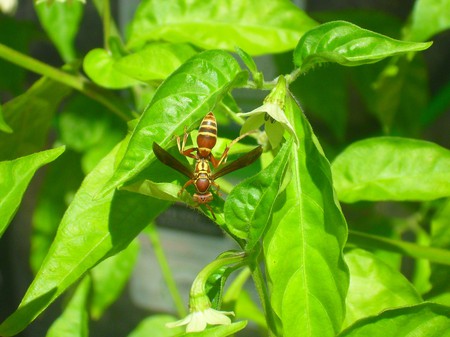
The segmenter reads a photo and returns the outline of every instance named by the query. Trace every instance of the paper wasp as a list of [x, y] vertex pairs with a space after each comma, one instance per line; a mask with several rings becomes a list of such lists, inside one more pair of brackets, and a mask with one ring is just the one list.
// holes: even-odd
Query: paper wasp
[[[189, 179], [179, 192], [180, 195], [186, 187], [193, 184], [197, 190], [193, 195], [193, 199], [197, 207], [204, 204], [209, 210], [215, 219], [215, 215], [209, 203], [213, 200], [213, 195], [210, 189], [211, 185], [215, 187], [219, 191], [219, 185], [215, 183], [215, 179], [251, 164], [261, 155], [263, 147], [259, 146], [232, 162], [225, 164], [231, 146], [250, 133], [246, 133], [233, 140], [227, 147], [218, 161], [211, 152], [217, 141], [217, 126], [215, 117], [213, 113], [209, 112], [201, 122], [197, 138], [197, 147], [185, 149], [187, 139], [189, 135], [186, 131], [182, 140], [177, 136], [177, 143], [179, 151], [182, 155], [192, 158], [196, 160], [194, 169], [189, 168], [183, 164], [156, 143], [153, 143], [153, 150], [157, 158], [164, 164], [178, 171], [184, 175]], [[216, 169], [221, 166], [218, 170], [212, 173], [209, 162]]]

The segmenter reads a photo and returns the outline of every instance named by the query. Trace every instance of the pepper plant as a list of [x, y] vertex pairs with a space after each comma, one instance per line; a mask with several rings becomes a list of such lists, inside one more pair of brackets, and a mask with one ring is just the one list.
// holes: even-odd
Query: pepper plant
[[[261, 336], [450, 336], [450, 149], [422, 137], [425, 130], [448, 108], [449, 94], [445, 88], [429, 99], [422, 52], [433, 48], [431, 38], [450, 27], [448, 0], [417, 0], [406, 24], [394, 20], [386, 14], [361, 12], [307, 13], [286, 0], [166, 1], [142, 0], [123, 33], [112, 18], [109, 1], [74, 1], [37, 1], [34, 6], [39, 22], [62, 59], [58, 68], [24, 53], [25, 24], [6, 16], [0, 17], [0, 86], [10, 99], [2, 103], [0, 113], [0, 235], [7, 230], [36, 171], [46, 164], [47, 168], [33, 214], [30, 263], [35, 276], [14, 313], [1, 318], [0, 336], [13, 336], [20, 333], [60, 297], [65, 297], [62, 313], [49, 328], [46, 336], [88, 336], [90, 320], [101, 318], [122, 291], [132, 271], [139, 249], [138, 235], [151, 238], [163, 269], [167, 269], [159, 243], [155, 219], [174, 202], [183, 203], [208, 217], [236, 243], [236, 249], [213, 257], [193, 281], [188, 304], [181, 301], [169, 271], [165, 275], [175, 304], [173, 313], [152, 313], [127, 336], [225, 336], [249, 332], [249, 321]], [[264, 153], [237, 185], [221, 179], [222, 193], [215, 193], [211, 206], [216, 216], [192, 202], [193, 189], [178, 195], [186, 179], [157, 160], [151, 146], [155, 142], [177, 156], [176, 137], [195, 130], [209, 110], [219, 117], [218, 154], [237, 134], [253, 131], [248, 140], [232, 147], [231, 158], [262, 144]], [[104, 45], [83, 54], [74, 47], [85, 6], [94, 4], [103, 24]], [[272, 55], [278, 72], [270, 79], [260, 68], [260, 55]], [[369, 121], [370, 131], [357, 133], [348, 126], [353, 115]], [[21, 86], [25, 69], [41, 76], [24, 92]], [[249, 298], [244, 287], [246, 283], [255, 288], [260, 301]], [[360, 109], [348, 110], [351, 93], [359, 98]], [[415, 267], [414, 272], [404, 273], [402, 257]], [[408, 216], [399, 217], [388, 209], [402, 209]], [[221, 127], [232, 129], [225, 138], [220, 132]]]

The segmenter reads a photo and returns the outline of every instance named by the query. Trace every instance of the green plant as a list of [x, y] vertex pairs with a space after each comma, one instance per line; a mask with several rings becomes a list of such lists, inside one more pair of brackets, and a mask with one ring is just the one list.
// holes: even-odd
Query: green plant
[[[427, 97], [426, 69], [419, 52], [432, 47], [428, 39], [449, 27], [449, 1], [417, 0], [409, 23], [403, 27], [381, 15], [368, 24], [403, 33], [397, 40], [350, 23], [374, 18], [366, 13], [321, 13], [316, 21], [288, 1], [184, 1], [142, 1], [129, 24], [127, 37], [124, 41], [112, 19], [108, 1], [93, 1], [103, 22], [104, 46], [79, 57], [74, 45], [84, 5], [77, 1], [34, 4], [41, 23], [65, 64], [60, 70], [6, 46], [12, 41], [0, 45], [0, 58], [43, 76], [26, 91], [5, 103], [0, 109], [0, 193], [0, 234], [7, 229], [37, 168], [50, 165], [34, 212], [31, 263], [36, 275], [18, 308], [0, 324], [0, 336], [15, 336], [72, 286], [76, 286], [61, 316], [51, 326], [46, 336], [87, 336], [89, 316], [98, 319], [117, 298], [131, 273], [139, 248], [135, 239], [142, 231], [152, 239], [171, 288], [179, 319], [187, 314], [160, 251], [154, 219], [176, 199], [185, 179], [163, 167], [152, 152], [153, 141], [167, 149], [175, 146], [174, 136], [196, 129], [208, 110], [217, 113], [220, 125], [241, 124], [243, 131], [257, 129], [255, 137], [265, 150], [260, 160], [262, 169], [234, 187], [225, 181], [221, 185], [228, 195], [225, 201], [217, 196], [211, 204], [219, 227], [235, 240], [240, 249], [222, 253], [199, 273], [190, 292], [190, 314], [180, 322], [170, 315], [151, 315], [128, 336], [161, 335], [227, 336], [246, 328], [247, 318], [256, 322], [265, 336], [443, 336], [449, 334], [450, 196], [450, 150], [421, 138], [421, 133], [444, 109], [435, 102], [449, 102], [448, 90], [443, 89], [430, 104]], [[352, 140], [347, 124], [348, 77], [358, 89], [360, 99], [379, 126], [374, 137], [368, 132]], [[277, 77], [267, 82], [251, 56], [281, 53], [275, 58], [281, 63]], [[267, 92], [266, 98], [250, 113], [242, 113], [242, 104], [232, 90], [244, 87], [246, 99], [258, 103], [257, 92]], [[399, 254], [413, 258], [417, 266], [412, 282], [401, 273]], [[259, 295], [262, 311], [247, 297], [242, 285], [251, 277]], [[397, 217], [384, 209], [386, 203], [407, 209], [407, 217]], [[7, 89], [17, 95], [20, 71], [10, 68], [15, 77]], [[54, 149], [44, 150], [51, 129], [58, 131]], [[10, 18], [2, 17], [0, 23], [6, 27], [21, 26]], [[416, 241], [402, 241], [401, 233], [414, 231]], [[324, 132], [315, 132], [302, 110], [316, 122]], [[238, 271], [240, 275], [225, 289], [227, 276]], [[245, 152], [256, 145], [240, 144], [236, 152]], [[218, 154], [226, 146], [226, 138], [217, 147]], [[231, 324], [230, 311], [238, 312]], [[235, 50], [244, 68], [232, 54]], [[346, 204], [344, 213], [338, 201]]]

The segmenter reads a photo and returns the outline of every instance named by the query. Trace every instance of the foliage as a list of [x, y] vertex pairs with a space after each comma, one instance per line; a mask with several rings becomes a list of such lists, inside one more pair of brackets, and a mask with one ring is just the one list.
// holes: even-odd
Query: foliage
[[[287, 0], [166, 1], [144, 0], [138, 5], [123, 34], [113, 20], [109, 1], [92, 0], [102, 20], [104, 44], [84, 53], [75, 47], [86, 5], [79, 1], [39, 1], [34, 4], [39, 23], [61, 58], [60, 69], [29, 56], [24, 46], [2, 32], [6, 30], [26, 42], [26, 23], [0, 15], [0, 73], [11, 75], [11, 81], [0, 80], [0, 87], [9, 101], [0, 106], [0, 237], [15, 224], [13, 220], [33, 176], [40, 167], [48, 165], [34, 210], [30, 261], [35, 275], [16, 310], [1, 320], [0, 336], [18, 335], [60, 297], [66, 298], [62, 313], [48, 329], [47, 336], [89, 336], [90, 321], [101, 319], [119, 297], [130, 278], [140, 250], [138, 235], [148, 234], [176, 308], [171, 314], [153, 313], [143, 320], [127, 336], [227, 336], [257, 326], [261, 336], [446, 336], [450, 330], [450, 150], [423, 136], [430, 125], [449, 107], [435, 102], [450, 102], [449, 90], [445, 88], [430, 98], [423, 53], [435, 47], [427, 40], [448, 28], [449, 0], [417, 0], [407, 24], [401, 24], [384, 14], [363, 12], [315, 13], [316, 20]], [[208, 217], [237, 244], [238, 250], [223, 252], [199, 272], [191, 287], [188, 316], [164, 255], [154, 220], [174, 202], [183, 202]], [[207, 112], [214, 111], [221, 131], [212, 153], [218, 159], [232, 139], [238, 137], [237, 125], [247, 137], [230, 149], [228, 166], [260, 144], [264, 151], [258, 162], [232, 176], [242, 181], [235, 185], [226, 175], [217, 182], [228, 197], [217, 191], [207, 207], [192, 202], [193, 186], [178, 194], [188, 178], [164, 166], [154, 154], [154, 142], [171, 153], [184, 165], [190, 165], [175, 147], [177, 137], [185, 132], [194, 134]], [[278, 66], [276, 77], [267, 81], [259, 55], [270, 55]], [[43, 76], [25, 90], [24, 69]], [[402, 256], [415, 266], [414, 274], [403, 274]], [[249, 295], [245, 283], [257, 291], [259, 303]], [[358, 95], [359, 109], [349, 105], [351, 95]], [[350, 127], [355, 117], [364, 124], [361, 130]], [[407, 213], [402, 218], [390, 210], [399, 208]], [[239, 270], [237, 278], [228, 278]]]

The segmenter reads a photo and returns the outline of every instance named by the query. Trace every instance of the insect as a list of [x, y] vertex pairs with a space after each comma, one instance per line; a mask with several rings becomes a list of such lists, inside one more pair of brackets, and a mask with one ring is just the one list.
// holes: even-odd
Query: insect
[[[153, 150], [157, 158], [164, 164], [175, 169], [184, 175], [189, 179], [181, 189], [179, 195], [190, 185], [194, 185], [197, 191], [193, 195], [193, 199], [197, 207], [201, 205], [205, 205], [211, 213], [215, 220], [215, 215], [209, 203], [213, 200], [213, 195], [209, 187], [214, 186], [218, 192], [220, 188], [215, 182], [216, 179], [224, 175], [249, 165], [259, 158], [262, 152], [262, 147], [259, 146], [232, 162], [225, 164], [231, 146], [250, 133], [246, 133], [238, 137], [230, 143], [224, 151], [220, 159], [216, 159], [211, 151], [215, 145], [217, 140], [217, 125], [215, 117], [213, 113], [209, 112], [201, 122], [197, 138], [197, 147], [185, 149], [188, 134], [186, 131], [182, 140], [177, 136], [177, 144], [180, 153], [196, 160], [193, 170], [183, 164], [156, 143], [153, 143]], [[210, 162], [216, 170], [220, 166], [218, 170], [213, 173], [211, 171]]]

